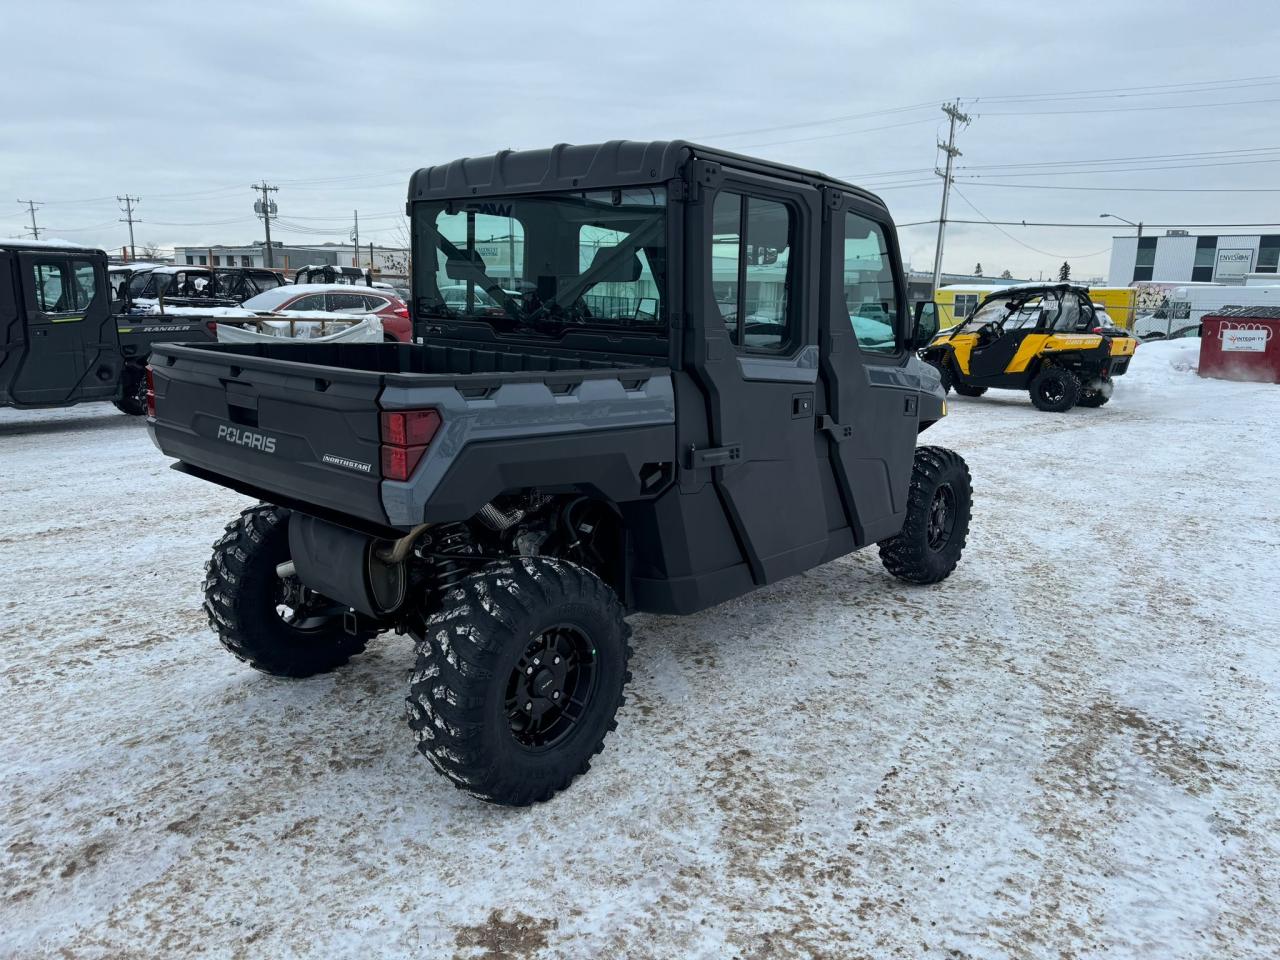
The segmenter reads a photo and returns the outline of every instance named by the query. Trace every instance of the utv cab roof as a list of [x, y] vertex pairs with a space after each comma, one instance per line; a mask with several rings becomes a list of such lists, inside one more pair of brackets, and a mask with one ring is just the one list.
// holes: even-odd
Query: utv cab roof
[[600, 144], [574, 145], [562, 143], [547, 149], [504, 151], [484, 157], [464, 158], [420, 169], [413, 174], [409, 183], [408, 202], [549, 191], [586, 190], [645, 184], [661, 184], [680, 175], [691, 158], [801, 183], [839, 188], [883, 207], [884, 203], [878, 196], [851, 184], [814, 171], [694, 144], [683, 140], [642, 142], [618, 140]]
[[27, 250], [46, 251], [88, 252], [105, 254], [100, 248], [92, 247], [74, 243], [69, 241], [55, 239], [51, 240], [21, 239], [17, 240], [0, 240], [0, 249], [15, 252]]
[[997, 290], [984, 297], [981, 303], [985, 303], [992, 300], [1017, 297], [1024, 300], [1034, 296], [1046, 294], [1051, 292], [1061, 294], [1068, 292], [1075, 292], [1086, 296], [1090, 295], [1089, 287], [1065, 282], [1050, 284], [1028, 284], [1014, 285]]

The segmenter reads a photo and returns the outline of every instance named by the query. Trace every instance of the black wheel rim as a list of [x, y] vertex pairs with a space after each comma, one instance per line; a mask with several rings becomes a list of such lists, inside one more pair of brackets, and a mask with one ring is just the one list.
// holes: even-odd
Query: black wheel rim
[[928, 547], [935, 551], [940, 551], [950, 542], [956, 521], [956, 499], [954, 491], [949, 484], [938, 486], [930, 506], [927, 528]]
[[1042, 399], [1050, 403], [1056, 403], [1061, 401], [1065, 395], [1065, 386], [1059, 381], [1055, 379], [1051, 379], [1042, 383], [1040, 387], [1040, 392]]
[[576, 627], [561, 623], [544, 631], [530, 641], [508, 679], [504, 706], [512, 734], [517, 743], [529, 750], [543, 750], [553, 747], [571, 734], [587, 711], [594, 691], [597, 675], [596, 651], [584, 633]]

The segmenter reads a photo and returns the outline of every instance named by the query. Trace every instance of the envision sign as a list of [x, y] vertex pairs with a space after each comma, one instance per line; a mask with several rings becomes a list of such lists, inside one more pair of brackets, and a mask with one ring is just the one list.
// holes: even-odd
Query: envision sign
[[1217, 249], [1215, 272], [1215, 279], [1244, 277], [1251, 271], [1254, 250], [1247, 248], [1239, 249]]

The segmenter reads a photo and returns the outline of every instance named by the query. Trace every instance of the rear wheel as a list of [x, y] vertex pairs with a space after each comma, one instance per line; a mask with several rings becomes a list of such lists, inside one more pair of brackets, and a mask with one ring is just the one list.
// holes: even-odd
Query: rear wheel
[[417, 662], [407, 699], [407, 718], [417, 737], [419, 751], [456, 786], [492, 803], [520, 806], [545, 801], [589, 769], [591, 758], [602, 750], [605, 736], [616, 727], [615, 713], [624, 700], [630, 631], [615, 593], [593, 573], [572, 563], [548, 558], [528, 557], [498, 564], [471, 575], [445, 596], [442, 610], [426, 619], [417, 631]]
[[1030, 399], [1038, 409], [1048, 412], [1064, 412], [1075, 406], [1080, 396], [1081, 386], [1079, 379], [1072, 371], [1052, 364], [1046, 364], [1031, 382], [1029, 386]]
[[971, 514], [971, 481], [966, 462], [957, 454], [942, 447], [926, 446], [916, 450], [905, 522], [900, 534], [879, 543], [880, 557], [886, 569], [895, 576], [910, 583], [925, 584], [938, 582], [949, 576], [958, 563], [965, 545]]
[[1109, 400], [1113, 390], [1113, 386], [1111, 380], [1105, 380], [1097, 383], [1093, 389], [1083, 389], [1077, 403], [1079, 407], [1096, 408], [1104, 406]]
[[954, 388], [958, 395], [968, 397], [980, 397], [987, 392], [988, 387], [978, 387], [967, 385], [956, 381]]
[[122, 379], [120, 396], [113, 400], [113, 404], [122, 412], [132, 416], [144, 416], [147, 412], [147, 400], [146, 369], [143, 365], [128, 363], [125, 368]]
[[296, 678], [331, 671], [362, 651], [377, 631], [362, 625], [353, 635], [344, 628], [347, 609], [303, 587], [294, 577], [280, 578], [276, 568], [289, 560], [288, 511], [264, 503], [244, 511], [217, 541], [206, 570], [204, 607], [223, 647], [255, 669], [272, 675]]

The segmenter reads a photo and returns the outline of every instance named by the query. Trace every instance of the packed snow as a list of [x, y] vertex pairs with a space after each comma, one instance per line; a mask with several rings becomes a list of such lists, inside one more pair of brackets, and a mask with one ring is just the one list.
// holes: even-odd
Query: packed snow
[[417, 755], [401, 710], [413, 654], [408, 640], [390, 635], [341, 672], [295, 683], [257, 675], [217, 647], [200, 611], [201, 572], [212, 542], [247, 499], [169, 470], [139, 422], [102, 405], [45, 412], [0, 411], [0, 626], [4, 641], [0, 787], [0, 955], [19, 957], [248, 957], [1115, 958], [1274, 958], [1280, 954], [1280, 559], [1280, 387], [1199, 379], [1193, 340], [1143, 344], [1108, 407], [1046, 415], [1013, 391], [950, 401], [950, 415], [922, 439], [961, 451], [975, 478], [974, 521], [962, 564], [948, 582], [926, 589], [892, 581], [870, 549], [688, 619], [635, 616], [634, 680], [618, 726], [590, 773], [550, 803], [521, 811], [483, 805], [454, 789]]

